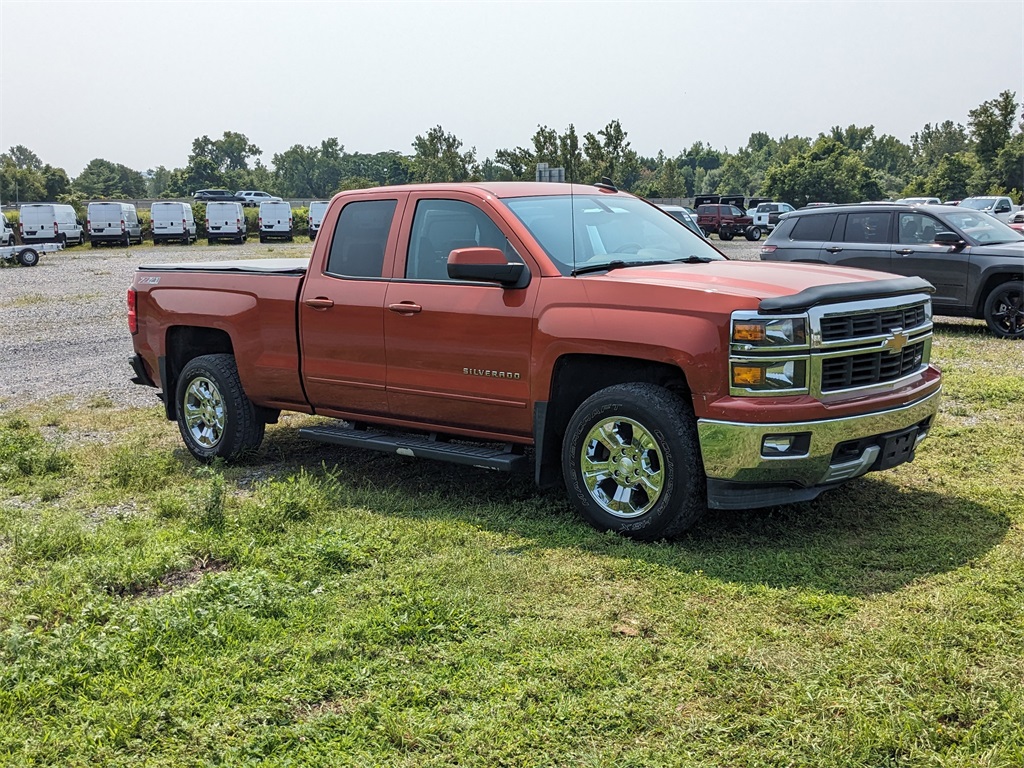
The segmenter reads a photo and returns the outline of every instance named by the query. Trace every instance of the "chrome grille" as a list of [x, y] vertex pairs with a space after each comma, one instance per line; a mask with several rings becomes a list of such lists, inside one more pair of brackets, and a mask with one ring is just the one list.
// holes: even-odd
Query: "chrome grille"
[[821, 362], [821, 391], [825, 393], [894, 381], [913, 372], [924, 363], [925, 343], [921, 342], [906, 347], [898, 353], [879, 351], [825, 359]]
[[821, 318], [821, 337], [824, 342], [847, 340], [884, 334], [896, 329], [910, 330], [925, 324], [927, 317], [924, 304], [918, 304], [913, 306], [854, 314], [836, 315], [827, 315]]

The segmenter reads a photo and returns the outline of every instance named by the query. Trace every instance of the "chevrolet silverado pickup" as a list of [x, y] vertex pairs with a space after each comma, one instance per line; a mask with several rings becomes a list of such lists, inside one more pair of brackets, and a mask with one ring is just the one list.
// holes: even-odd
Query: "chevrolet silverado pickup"
[[608, 185], [507, 182], [400, 186], [342, 192], [332, 199], [310, 258], [140, 266], [128, 291], [128, 323], [133, 338], [135, 382], [159, 388], [168, 420], [176, 420], [186, 448], [199, 461], [234, 460], [256, 449], [282, 410], [330, 417], [299, 430], [303, 437], [339, 445], [507, 471], [530, 469], [541, 486], [564, 482], [570, 501], [591, 525], [646, 541], [672, 537], [694, 525], [706, 508], [739, 509], [808, 500], [855, 477], [910, 461], [932, 425], [940, 398], [941, 374], [928, 362], [933, 341], [929, 282], [851, 268], [733, 261], [659, 208]]

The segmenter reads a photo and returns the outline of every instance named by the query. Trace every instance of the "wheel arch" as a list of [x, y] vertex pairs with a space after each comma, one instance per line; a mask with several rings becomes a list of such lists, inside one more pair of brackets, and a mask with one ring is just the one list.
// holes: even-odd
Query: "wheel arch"
[[192, 326], [172, 326], [167, 329], [165, 343], [166, 356], [160, 359], [160, 374], [167, 418], [173, 420], [177, 417], [174, 393], [177, 387], [177, 381], [181, 372], [190, 360], [203, 355], [221, 353], [234, 354], [234, 347], [229, 334], [221, 329]]
[[984, 319], [984, 312], [985, 304], [989, 295], [998, 287], [1004, 283], [1024, 280], [1024, 272], [1019, 270], [1015, 271], [1009, 270], [988, 274], [985, 278], [982, 288], [978, 291], [973, 309], [975, 319], [976, 318]]
[[544, 487], [557, 484], [561, 478], [561, 444], [570, 420], [579, 405], [596, 392], [614, 385], [630, 383], [648, 383], [658, 385], [689, 399], [691, 391], [684, 372], [679, 367], [663, 362], [634, 358], [593, 354], [565, 354], [554, 362], [547, 402], [536, 404], [534, 414], [534, 425], [536, 460], [535, 478], [538, 485]]

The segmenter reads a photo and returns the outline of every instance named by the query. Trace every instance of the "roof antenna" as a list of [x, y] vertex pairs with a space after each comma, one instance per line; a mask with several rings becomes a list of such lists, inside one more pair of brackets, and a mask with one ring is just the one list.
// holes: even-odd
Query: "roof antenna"
[[602, 176], [599, 183], [594, 184], [594, 186], [600, 189], [612, 192], [616, 192], [618, 191], [611, 178], [607, 176]]

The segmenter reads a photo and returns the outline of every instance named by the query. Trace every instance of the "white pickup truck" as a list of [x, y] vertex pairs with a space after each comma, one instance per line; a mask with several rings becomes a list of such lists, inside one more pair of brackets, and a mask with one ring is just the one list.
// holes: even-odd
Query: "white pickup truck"
[[1021, 209], [1014, 204], [1009, 196], [973, 196], [960, 201], [959, 207], [977, 210], [990, 214], [1007, 225], [1012, 214]]
[[793, 206], [787, 203], [781, 202], [761, 202], [753, 211], [753, 213], [748, 212], [748, 215], [752, 215], [754, 226], [758, 226], [764, 231], [771, 231], [776, 226], [781, 215], [795, 210]]

